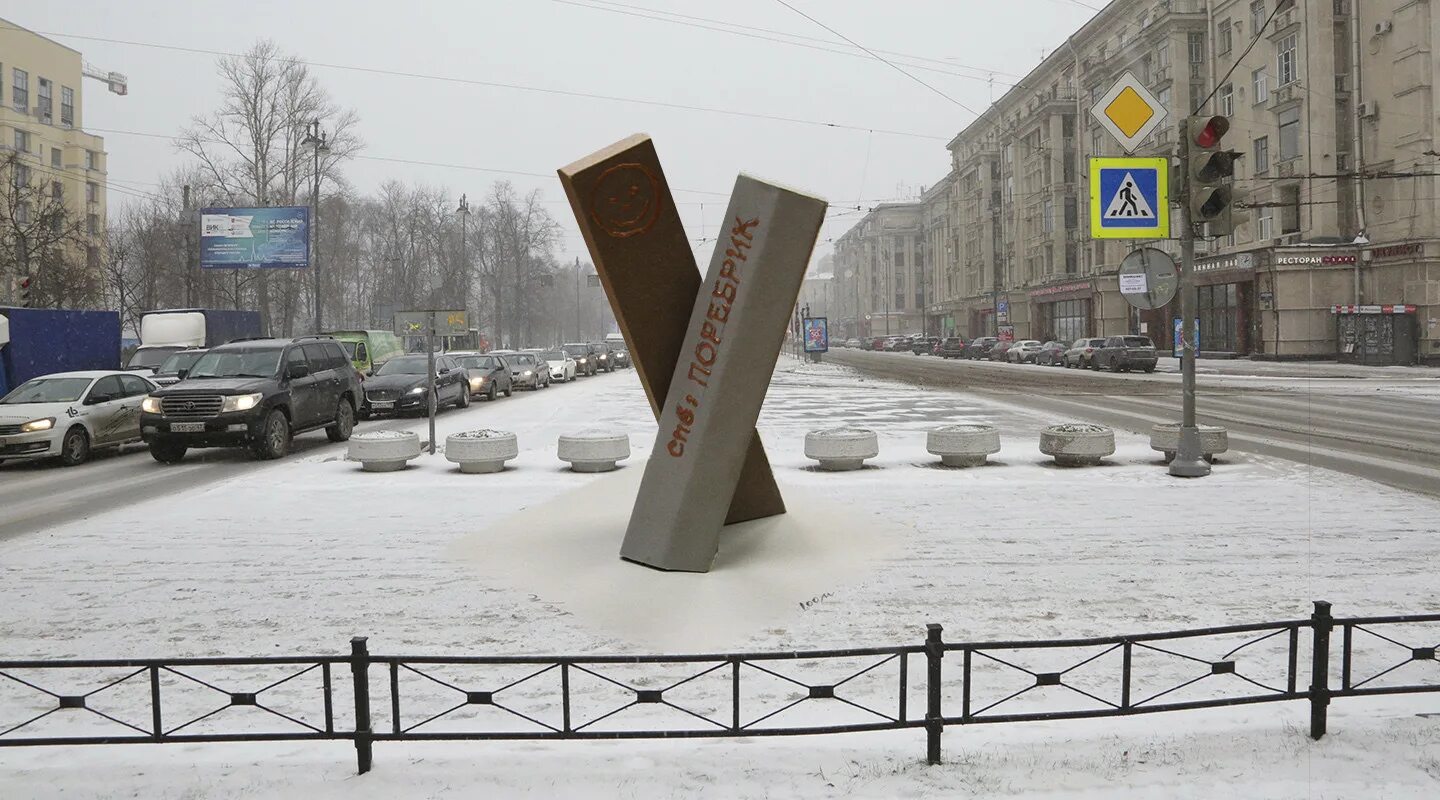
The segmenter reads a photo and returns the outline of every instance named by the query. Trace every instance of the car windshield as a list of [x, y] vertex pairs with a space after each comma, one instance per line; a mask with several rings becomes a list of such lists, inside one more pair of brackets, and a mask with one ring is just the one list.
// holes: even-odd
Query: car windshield
[[1153, 347], [1151, 340], [1147, 337], [1133, 336], [1128, 336], [1123, 339], [1125, 347]]
[[1041, 347], [1041, 342], [1034, 340], [1027, 340], [1019, 342], [1017, 346], [1028, 347]]
[[381, 376], [386, 375], [406, 374], [413, 375], [427, 375], [427, 357], [423, 356], [418, 357], [407, 356], [392, 359], [379, 369], [376, 374]]
[[254, 378], [268, 378], [276, 376], [282, 352], [281, 348], [255, 349], [213, 350], [204, 354], [195, 363], [188, 374], [187, 379], [251, 377]]
[[588, 347], [581, 345], [567, 345], [562, 348], [566, 353], [572, 356], [583, 356], [588, 355], [589, 351]]
[[0, 404], [10, 405], [36, 403], [69, 403], [78, 401], [91, 382], [91, 378], [35, 378], [21, 385], [0, 399]]
[[526, 354], [518, 354], [507, 357], [510, 363], [512, 368], [518, 370], [528, 368], [535, 364], [534, 358]]
[[135, 352], [128, 363], [129, 368], [154, 368], [160, 365], [175, 351], [166, 349], [140, 349]]
[[172, 355], [161, 364], [158, 373], [175, 374], [182, 370], [189, 370], [204, 353], [195, 352], [179, 352]]
[[543, 358], [548, 361], [562, 361], [566, 358], [566, 354], [561, 351], [545, 351], [542, 355]]
[[488, 356], [463, 356], [456, 359], [465, 369], [493, 369], [498, 366], [494, 357]]

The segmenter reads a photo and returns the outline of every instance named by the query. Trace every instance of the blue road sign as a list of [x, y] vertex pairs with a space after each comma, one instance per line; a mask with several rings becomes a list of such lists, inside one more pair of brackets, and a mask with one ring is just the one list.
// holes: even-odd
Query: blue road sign
[[1169, 238], [1168, 158], [1096, 158], [1091, 160], [1091, 217], [1093, 238], [1139, 239]]

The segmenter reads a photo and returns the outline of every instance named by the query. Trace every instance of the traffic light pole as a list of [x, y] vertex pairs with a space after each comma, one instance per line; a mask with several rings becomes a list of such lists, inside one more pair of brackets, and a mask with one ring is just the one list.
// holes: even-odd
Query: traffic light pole
[[1182, 121], [1179, 147], [1181, 191], [1180, 213], [1181, 231], [1181, 266], [1180, 283], [1182, 327], [1182, 421], [1177, 452], [1169, 466], [1169, 474], [1178, 477], [1204, 477], [1211, 473], [1210, 465], [1204, 460], [1196, 417], [1196, 361], [1197, 353], [1196, 320], [1197, 290], [1194, 283], [1195, 235], [1191, 211], [1191, 132], [1187, 121]]

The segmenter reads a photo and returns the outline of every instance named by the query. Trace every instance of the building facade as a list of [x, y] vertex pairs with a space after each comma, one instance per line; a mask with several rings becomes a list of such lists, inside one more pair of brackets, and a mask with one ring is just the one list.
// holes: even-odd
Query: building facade
[[53, 223], [79, 229], [79, 240], [66, 242], [70, 258], [98, 272], [107, 210], [106, 195], [107, 156], [102, 138], [83, 131], [83, 65], [81, 53], [0, 18], [0, 149], [8, 201], [0, 205], [0, 223], [12, 233], [6, 240], [22, 240], [13, 253], [1, 260], [0, 291], [0, 303], [14, 299], [3, 296], [21, 275], [31, 275], [44, 284], [43, 266], [25, 252], [24, 241], [45, 234], [35, 229], [43, 212], [64, 208], [64, 219]]
[[[1242, 153], [1234, 182], [1240, 199], [1234, 234], [1200, 240], [1196, 266], [1202, 351], [1205, 355], [1274, 358], [1333, 358], [1391, 348], [1395, 363], [1440, 361], [1440, 186], [1434, 91], [1440, 69], [1430, 50], [1440, 38], [1440, 20], [1430, 3], [1407, 0], [1297, 0], [1287, 9], [1277, 0], [1115, 0], [947, 144], [952, 164], [940, 199], [924, 198], [920, 224], [934, 265], [930, 307], [944, 332], [1069, 340], [1089, 336], [1144, 332], [1167, 344], [1179, 305], [1142, 314], [1131, 309], [1120, 294], [1116, 274], [1124, 255], [1140, 245], [1157, 246], [1178, 256], [1178, 223], [1168, 241], [1095, 240], [1089, 236], [1088, 159], [1125, 153], [1089, 112], [1101, 96], [1127, 71], [1146, 84], [1170, 115], [1134, 155], [1176, 157], [1180, 122], [1192, 113], [1227, 115], [1232, 125], [1224, 145]], [[923, 210], [944, 207], [943, 219]]]

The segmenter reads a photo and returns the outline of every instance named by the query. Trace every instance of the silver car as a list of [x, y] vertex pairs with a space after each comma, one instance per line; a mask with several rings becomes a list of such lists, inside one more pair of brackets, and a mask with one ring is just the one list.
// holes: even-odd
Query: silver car
[[1006, 360], [1012, 363], [1031, 363], [1039, 353], [1043, 345], [1039, 340], [1021, 340], [1014, 343], [1006, 353]]
[[1101, 337], [1087, 338], [1077, 340], [1065, 353], [1063, 357], [1063, 363], [1066, 368], [1079, 368], [1084, 369], [1090, 367], [1095, 351], [1104, 346], [1105, 338]]
[[513, 384], [516, 388], [527, 388], [533, 390], [547, 388], [550, 384], [550, 371], [548, 365], [540, 361], [532, 353], [523, 352], [519, 353], [502, 353], [504, 359], [511, 365]]

